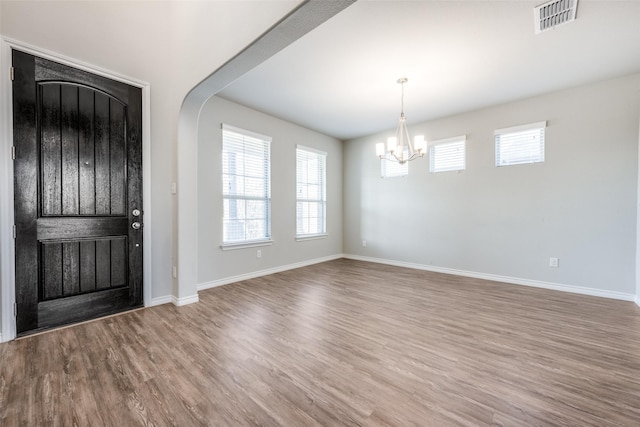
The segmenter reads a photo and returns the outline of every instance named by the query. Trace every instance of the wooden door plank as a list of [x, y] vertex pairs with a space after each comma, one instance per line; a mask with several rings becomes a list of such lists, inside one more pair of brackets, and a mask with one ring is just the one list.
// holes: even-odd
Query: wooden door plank
[[61, 85], [61, 98], [60, 102], [61, 118], [61, 127], [62, 165], [61, 173], [62, 177], [61, 187], [62, 189], [62, 215], [79, 215], [79, 173], [78, 132], [78, 87], [74, 85]]
[[39, 304], [39, 314], [42, 319], [40, 323], [40, 327], [45, 328], [86, 320], [88, 316], [93, 317], [107, 315], [118, 312], [130, 307], [127, 288], [117, 288], [115, 289], [108, 289], [98, 293], [92, 293], [79, 295], [73, 298], [64, 298], [45, 301]]
[[111, 287], [115, 287], [122, 286], [127, 283], [127, 270], [128, 264], [127, 259], [126, 238], [111, 239]]
[[79, 242], [65, 242], [62, 244], [63, 252], [63, 264], [62, 262], [63, 270], [63, 295], [68, 296], [78, 294], [80, 291], [80, 275]]
[[117, 217], [103, 217], [99, 218], [89, 217], [57, 217], [55, 218], [39, 218], [37, 221], [37, 236], [38, 240], [58, 240], [62, 239], [71, 240], [76, 240], [84, 238], [111, 236], [121, 236], [127, 234], [129, 226], [127, 218]]
[[87, 88], [80, 87], [78, 95], [79, 113], [79, 190], [80, 196], [79, 205], [79, 211], [80, 215], [92, 215], [96, 213], [95, 161], [94, 138], [94, 92]]
[[96, 288], [96, 245], [95, 241], [80, 241], [80, 291], [85, 292], [94, 291]]
[[19, 314], [16, 319], [16, 329], [18, 334], [37, 327], [38, 281], [38, 252], [36, 219], [38, 212], [38, 154], [36, 124], [37, 104], [37, 95], [35, 82], [35, 65], [33, 56], [14, 50], [11, 55], [15, 72], [13, 84], [13, 131], [16, 156], [14, 163], [14, 213], [16, 229], [15, 250], [15, 265], [16, 301]]
[[110, 240], [104, 239], [96, 240], [96, 289], [105, 289], [111, 287], [111, 247]]
[[111, 99], [110, 106], [110, 121], [109, 125], [110, 137], [110, 189], [111, 211], [111, 215], [125, 215], [125, 196], [126, 182], [125, 167], [126, 163], [125, 154], [125, 109], [123, 105]]
[[110, 199], [110, 180], [109, 171], [110, 167], [109, 124], [109, 98], [105, 95], [97, 92], [95, 95], [95, 180], [96, 215], [108, 215], [111, 213]]
[[62, 212], [61, 196], [62, 192], [61, 172], [62, 168], [61, 161], [61, 151], [60, 114], [60, 85], [56, 84], [45, 84], [40, 86], [41, 98], [41, 144], [40, 153], [41, 157], [42, 189], [42, 214], [46, 216], [49, 215], [60, 215]]
[[[128, 186], [127, 190], [129, 223], [137, 221], [144, 224], [142, 177], [143, 177], [142, 146], [142, 103], [141, 92], [138, 88], [129, 87], [129, 102], [127, 108], [127, 180]], [[143, 272], [143, 229], [135, 230], [129, 228], [128, 250], [129, 258], [128, 272], [132, 272], [128, 276], [131, 298], [142, 304]], [[142, 213], [136, 217], [132, 214], [133, 209], [137, 209]]]
[[63, 296], [63, 288], [62, 284], [63, 280], [62, 275], [63, 256], [61, 243], [46, 243], [42, 245], [43, 258], [42, 277], [42, 296], [45, 300]]
[[107, 78], [41, 58], [35, 56], [35, 79], [39, 81], [63, 81], [80, 82], [88, 87], [94, 88], [106, 93], [111, 94], [122, 103], [128, 103], [128, 85]]

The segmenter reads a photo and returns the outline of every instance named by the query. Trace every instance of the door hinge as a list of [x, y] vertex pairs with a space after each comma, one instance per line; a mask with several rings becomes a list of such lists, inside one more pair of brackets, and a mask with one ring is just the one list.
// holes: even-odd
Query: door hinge
[[10, 77], [11, 81], [14, 81], [15, 75], [14, 67], [12, 67], [14, 66], [10, 67]]
[[11, 148], [11, 156], [12, 160], [15, 160], [16, 158], [16, 149], [14, 145], [12, 145]]
[[14, 302], [13, 307], [14, 318], [15, 317], [17, 317], [17, 303]]
[[15, 240], [17, 236], [16, 227], [17, 226], [13, 225], [13, 237]]

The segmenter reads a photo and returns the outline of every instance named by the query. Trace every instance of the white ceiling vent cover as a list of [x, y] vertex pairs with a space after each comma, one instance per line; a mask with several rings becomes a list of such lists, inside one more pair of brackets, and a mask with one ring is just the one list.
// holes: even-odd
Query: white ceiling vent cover
[[559, 25], [567, 23], [575, 20], [578, 0], [552, 0], [534, 8], [534, 13], [535, 33], [537, 34], [547, 30], [553, 29]]

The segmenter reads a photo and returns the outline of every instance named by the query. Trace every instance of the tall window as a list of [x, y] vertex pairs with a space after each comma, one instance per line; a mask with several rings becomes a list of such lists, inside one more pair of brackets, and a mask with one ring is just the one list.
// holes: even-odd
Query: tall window
[[496, 161], [496, 166], [504, 166], [527, 163], [544, 162], [545, 146], [545, 133], [546, 121], [502, 129], [495, 130]]
[[296, 151], [296, 215], [297, 219], [296, 236], [300, 238], [322, 235], [326, 233], [326, 153], [298, 145]]
[[270, 138], [223, 124], [222, 129], [223, 138], [222, 159], [223, 205], [223, 245], [229, 245], [269, 240], [270, 236]]
[[465, 159], [465, 150], [466, 136], [460, 136], [431, 142], [429, 151], [430, 161], [430, 172], [434, 173], [439, 172], [464, 170], [466, 166]]

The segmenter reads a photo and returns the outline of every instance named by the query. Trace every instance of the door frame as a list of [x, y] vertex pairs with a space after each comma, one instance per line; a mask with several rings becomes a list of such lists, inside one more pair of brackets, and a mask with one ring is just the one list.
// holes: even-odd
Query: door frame
[[150, 83], [132, 78], [43, 49], [4, 37], [0, 40], [0, 91], [3, 95], [0, 101], [0, 301], [0, 342], [12, 341], [16, 336], [16, 319], [13, 312], [15, 300], [15, 251], [13, 235], [14, 212], [13, 162], [11, 155], [13, 135], [12, 86], [10, 78], [11, 50], [16, 49], [37, 56], [140, 88], [142, 92], [142, 135], [143, 205], [146, 231], [143, 235], [143, 299], [145, 308], [151, 305], [151, 285], [152, 281], [151, 256], [151, 186], [150, 163], [151, 154], [150, 95]]

